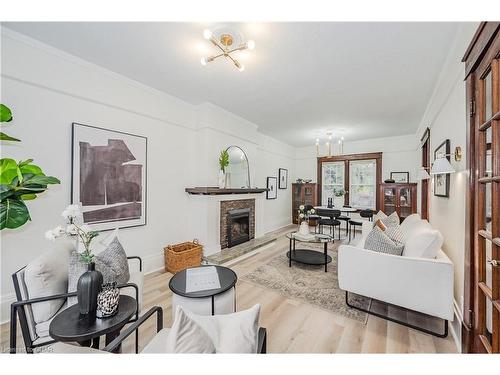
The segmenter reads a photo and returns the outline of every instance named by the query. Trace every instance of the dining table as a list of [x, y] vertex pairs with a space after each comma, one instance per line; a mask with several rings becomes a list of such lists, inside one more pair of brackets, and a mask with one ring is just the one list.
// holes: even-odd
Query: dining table
[[[360, 212], [359, 211], [359, 209], [352, 207], [338, 207], [332, 206], [334, 207], [322, 206], [314, 206], [315, 211], [316, 210], [320, 209], [321, 210], [332, 210], [330, 211], [338, 210], [342, 213], [346, 213], [348, 217], [352, 213]], [[348, 230], [348, 221], [346, 221], [346, 234], [345, 238], [347, 238]]]

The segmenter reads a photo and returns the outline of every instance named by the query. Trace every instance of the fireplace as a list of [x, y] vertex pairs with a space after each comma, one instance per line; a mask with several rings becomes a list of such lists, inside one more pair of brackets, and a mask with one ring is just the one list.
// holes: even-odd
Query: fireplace
[[238, 200], [229, 200], [220, 202], [220, 243], [221, 249], [229, 248], [250, 240], [255, 237], [255, 199], [240, 199]]
[[250, 239], [250, 208], [244, 208], [242, 209], [232, 210], [228, 212], [227, 225], [227, 240], [229, 248], [247, 241]]

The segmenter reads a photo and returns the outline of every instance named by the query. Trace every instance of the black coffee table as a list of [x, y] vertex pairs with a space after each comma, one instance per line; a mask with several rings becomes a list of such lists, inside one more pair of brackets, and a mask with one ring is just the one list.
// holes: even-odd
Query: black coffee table
[[124, 295], [120, 295], [118, 310], [114, 316], [100, 319], [101, 318], [90, 319], [87, 317], [80, 315], [78, 304], [69, 307], [56, 315], [50, 324], [49, 329], [50, 336], [57, 341], [66, 342], [78, 342], [80, 345], [87, 346], [92, 342], [92, 347], [99, 350], [99, 340], [100, 336], [106, 335], [106, 345], [119, 335], [120, 331], [124, 325], [131, 321], [132, 316], [137, 313], [137, 302], [134, 298]]
[[[216, 268], [218, 274], [221, 288], [193, 292], [186, 292], [186, 269], [175, 274], [169, 281], [169, 287], [173, 293], [183, 297], [192, 298], [204, 298], [211, 297], [211, 311], [213, 316], [215, 309], [214, 296], [221, 294], [234, 287], [237, 281], [237, 276], [235, 272], [227, 267], [219, 266], [209, 266]], [[199, 266], [202, 267], [210, 267], [208, 266]]]
[[[289, 250], [286, 254], [289, 259], [289, 267], [291, 267], [292, 260], [301, 263], [309, 265], [324, 265], [324, 271], [327, 272], [327, 264], [331, 262], [332, 260], [331, 256], [327, 254], [327, 246], [329, 242], [333, 242], [333, 236], [322, 234], [312, 234], [311, 238], [307, 239], [304, 239], [300, 237], [296, 237], [297, 232], [286, 233], [286, 237], [289, 238]], [[310, 249], [296, 249], [296, 241], [306, 243], [323, 244], [323, 252]]]

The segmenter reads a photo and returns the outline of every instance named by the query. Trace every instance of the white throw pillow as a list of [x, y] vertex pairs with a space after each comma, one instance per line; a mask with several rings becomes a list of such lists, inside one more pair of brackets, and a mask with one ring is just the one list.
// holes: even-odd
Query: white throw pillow
[[[74, 240], [66, 238], [56, 239], [52, 249], [41, 254], [27, 265], [25, 269], [24, 280], [27, 290], [30, 299], [66, 293], [68, 286], [68, 263], [69, 255], [75, 247]], [[32, 304], [33, 318], [36, 323], [42, 323], [53, 317], [55, 313], [59, 310], [64, 303], [66, 299], [60, 299]]]
[[167, 335], [164, 335], [165, 330], [162, 331], [144, 348], [143, 353], [193, 353], [197, 354], [208, 353], [215, 353], [215, 347], [212, 341], [206, 332], [197, 324], [180, 308], [177, 308], [174, 322]]
[[[258, 326], [261, 304], [257, 304], [247, 310], [229, 314], [209, 316], [199, 315], [186, 311], [189, 317], [197, 323], [208, 335], [211, 339], [216, 349], [216, 353], [257, 353], [258, 345]], [[176, 315], [182, 307], [178, 306]]]
[[410, 236], [406, 239], [403, 256], [419, 258], [426, 258], [435, 259], [443, 243], [443, 237], [439, 231], [424, 226], [412, 232]]
[[400, 226], [401, 231], [407, 236], [407, 234], [411, 231], [411, 227], [415, 225], [417, 222], [421, 221], [421, 216], [417, 213], [410, 215], [404, 219]]

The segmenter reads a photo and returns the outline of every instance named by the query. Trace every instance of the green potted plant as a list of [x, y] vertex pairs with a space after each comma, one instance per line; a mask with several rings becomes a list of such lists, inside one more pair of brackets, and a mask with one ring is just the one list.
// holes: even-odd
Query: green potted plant
[[227, 149], [220, 151], [219, 161], [219, 165], [220, 169], [219, 170], [219, 174], [218, 185], [220, 189], [224, 189], [226, 186], [226, 174], [225, 176], [226, 169], [229, 164], [229, 154], [227, 150]]
[[[0, 231], [6, 228], [14, 229], [24, 225], [27, 221], [31, 219], [28, 208], [25, 203], [25, 201], [36, 199], [38, 195], [46, 190], [49, 184], [59, 184], [60, 182], [57, 178], [45, 175], [39, 166], [32, 164], [33, 158], [18, 162], [10, 158], [0, 158], [0, 196], [1, 200], [0, 211]], [[13, 118], [11, 110], [3, 104], [0, 104], [0, 122], [10, 122]], [[0, 140], [5, 141], [18, 142], [21, 141], [0, 131]]]

